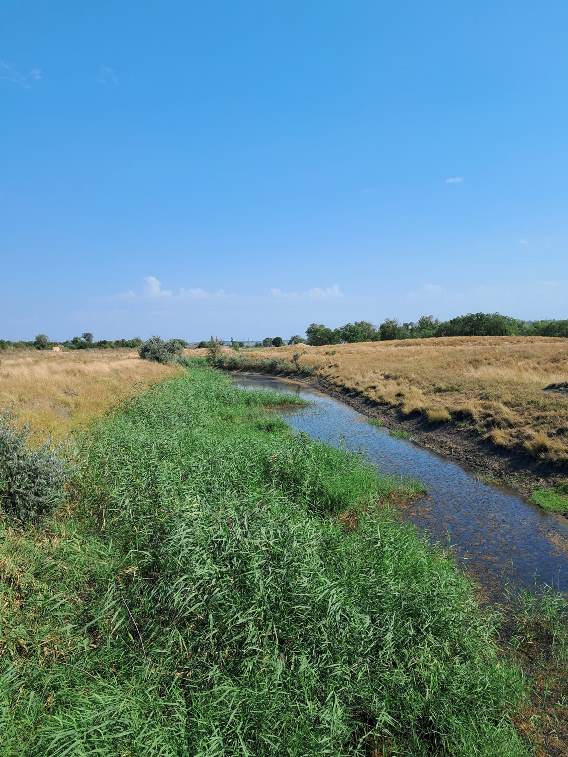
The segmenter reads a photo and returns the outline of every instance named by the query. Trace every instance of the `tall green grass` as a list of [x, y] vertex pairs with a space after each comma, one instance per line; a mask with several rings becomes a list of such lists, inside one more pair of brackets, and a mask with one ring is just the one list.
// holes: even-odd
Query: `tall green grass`
[[[3, 704], [0, 716], [6, 754], [77, 755], [352, 755], [381, 754], [524, 755], [526, 751], [509, 720], [523, 696], [521, 674], [498, 655], [491, 621], [479, 613], [469, 584], [444, 555], [429, 548], [411, 528], [399, 524], [384, 503], [396, 484], [380, 477], [358, 457], [296, 435], [264, 409], [283, 396], [235, 389], [226, 377], [197, 364], [185, 376], [157, 386], [96, 426], [82, 442], [75, 510], [49, 522], [43, 531], [5, 534], [11, 546], [0, 551], [6, 601], [13, 611], [1, 640], [8, 652], [1, 657]], [[337, 516], [349, 510], [358, 526], [348, 530]]]

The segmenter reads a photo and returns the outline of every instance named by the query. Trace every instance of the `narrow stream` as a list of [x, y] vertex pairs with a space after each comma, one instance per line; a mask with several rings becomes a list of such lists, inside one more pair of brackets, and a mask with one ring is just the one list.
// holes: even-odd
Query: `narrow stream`
[[451, 548], [458, 562], [492, 594], [501, 594], [504, 587], [537, 589], [547, 584], [560, 591], [568, 591], [568, 520], [561, 515], [549, 514], [512, 493], [482, 482], [456, 464], [408, 441], [391, 436], [387, 430], [371, 424], [367, 418], [348, 406], [300, 383], [255, 374], [238, 374], [234, 378], [236, 384], [245, 388], [268, 388], [279, 391], [296, 393], [310, 402], [308, 406], [282, 412], [282, 417], [291, 427], [330, 444], [361, 452], [383, 473], [418, 480], [427, 488], [428, 495], [403, 508], [403, 516], [428, 534], [430, 540]]

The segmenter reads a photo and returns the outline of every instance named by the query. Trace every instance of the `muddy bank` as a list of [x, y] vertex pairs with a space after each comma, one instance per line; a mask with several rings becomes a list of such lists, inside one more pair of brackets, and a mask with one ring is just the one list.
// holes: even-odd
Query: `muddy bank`
[[[453, 460], [483, 480], [506, 486], [527, 497], [536, 489], [549, 488], [567, 481], [568, 467], [540, 461], [521, 450], [509, 450], [496, 446], [488, 439], [483, 439], [470, 423], [466, 421], [431, 424], [421, 415], [404, 416], [398, 408], [376, 402], [353, 390], [345, 388], [319, 377], [288, 373], [284, 374], [276, 372], [268, 374], [302, 383], [341, 401], [370, 418], [377, 420], [389, 430], [403, 432], [416, 444]], [[256, 371], [251, 365], [250, 371]]]

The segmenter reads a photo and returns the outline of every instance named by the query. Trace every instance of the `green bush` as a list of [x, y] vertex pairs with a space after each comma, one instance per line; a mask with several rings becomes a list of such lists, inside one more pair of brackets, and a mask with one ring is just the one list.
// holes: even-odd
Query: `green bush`
[[63, 500], [65, 491], [66, 469], [65, 463], [45, 445], [37, 450], [30, 449], [27, 443], [27, 431], [18, 429], [11, 425], [8, 418], [4, 416], [0, 421], [0, 508], [8, 515], [21, 522], [33, 521], [50, 512]]
[[177, 356], [181, 355], [183, 349], [187, 344], [184, 340], [178, 339], [173, 339], [166, 341], [158, 336], [153, 336], [144, 342], [139, 349], [140, 358], [161, 363], [168, 363], [173, 361]]

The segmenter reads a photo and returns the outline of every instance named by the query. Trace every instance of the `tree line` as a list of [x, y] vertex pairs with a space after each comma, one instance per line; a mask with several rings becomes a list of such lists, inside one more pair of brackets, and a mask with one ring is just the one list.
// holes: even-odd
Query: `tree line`
[[[400, 322], [395, 319], [385, 319], [378, 327], [367, 321], [358, 321], [335, 328], [328, 327], [324, 324], [312, 323], [307, 327], [305, 340], [296, 334], [287, 343], [291, 345], [304, 342], [313, 346], [345, 343], [453, 336], [533, 336], [568, 337], [568, 320], [549, 320], [525, 321], [496, 313], [474, 313], [458, 316], [446, 321], [441, 321], [430, 315], [424, 315], [415, 322]], [[256, 344], [263, 347], [284, 345], [284, 341], [281, 337], [267, 338]]]
[[[526, 321], [495, 313], [480, 313], [461, 315], [446, 321], [441, 321], [430, 315], [423, 315], [415, 322], [400, 322], [395, 319], [385, 319], [378, 327], [367, 321], [357, 321], [335, 328], [313, 322], [306, 328], [305, 337], [294, 335], [287, 341], [280, 336], [268, 337], [256, 343], [255, 347], [276, 347], [306, 343], [313, 346], [347, 343], [453, 336], [543, 336], [568, 338], [568, 320], [549, 320]], [[139, 338], [94, 341], [93, 333], [86, 332], [63, 342], [52, 342], [46, 334], [38, 334], [33, 341], [13, 341], [0, 339], [0, 350], [27, 348], [46, 350], [58, 345], [68, 350], [133, 348], [138, 349], [145, 343]], [[212, 337], [209, 341], [200, 341], [197, 347], [210, 347], [213, 343], [221, 344], [220, 340]], [[185, 348], [189, 343], [182, 339], [169, 340], [177, 348]], [[243, 342], [231, 340], [230, 345], [235, 349], [245, 347]]]
[[52, 342], [46, 334], [39, 334], [35, 336], [34, 340], [30, 341], [21, 340], [15, 341], [0, 339], [0, 350], [21, 349], [28, 349], [32, 348], [40, 350], [49, 350], [56, 346], [60, 346], [68, 350], [99, 349], [138, 348], [143, 344], [143, 339], [136, 337], [130, 339], [102, 340], [95, 341], [92, 332], [85, 332], [79, 336], [76, 336], [69, 340], [62, 342]]

